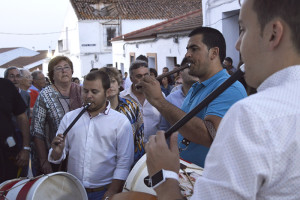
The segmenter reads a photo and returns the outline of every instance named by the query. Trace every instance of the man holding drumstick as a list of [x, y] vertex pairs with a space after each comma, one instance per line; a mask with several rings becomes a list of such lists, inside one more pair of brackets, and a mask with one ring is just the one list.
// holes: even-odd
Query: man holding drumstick
[[[299, 10], [300, 1], [296, 0], [244, 0], [240, 11], [239, 22], [241, 29], [241, 35], [237, 42], [236, 47], [240, 52], [245, 65], [245, 76], [247, 84], [258, 89], [258, 93], [240, 101], [231, 107], [224, 117], [218, 129], [217, 135], [207, 157], [203, 176], [198, 179], [194, 187], [194, 195], [190, 198], [193, 200], [198, 199], [202, 200], [209, 199], [267, 199], [277, 200], [286, 199], [300, 199], [300, 173], [299, 169], [300, 163], [300, 106], [299, 102], [300, 96], [299, 86], [300, 82], [300, 14]], [[166, 145], [163, 132], [158, 132], [156, 136], [151, 137], [146, 145], [148, 171], [151, 178], [162, 169], [177, 173], [179, 169], [179, 158], [176, 140], [176, 134], [172, 134], [170, 149]], [[176, 179], [167, 179], [155, 189], [159, 199], [183, 199]]]
[[87, 110], [69, 131], [65, 138], [62, 134], [82, 109], [82, 108], [77, 109], [66, 114], [63, 118], [57, 132], [57, 136], [53, 139], [49, 153], [48, 160], [53, 163], [58, 164], [65, 158], [67, 153], [69, 153], [68, 160], [68, 172], [77, 177], [82, 183], [86, 189], [89, 200], [107, 199], [114, 194], [122, 191], [123, 186], [133, 162], [134, 149], [132, 129], [129, 121], [126, 116], [112, 109], [108, 100], [107, 102], [107, 94], [109, 93], [110, 83], [109, 77], [105, 72], [97, 71], [93, 71], [86, 76], [83, 85], [82, 95], [84, 103], [91, 103], [91, 105]]

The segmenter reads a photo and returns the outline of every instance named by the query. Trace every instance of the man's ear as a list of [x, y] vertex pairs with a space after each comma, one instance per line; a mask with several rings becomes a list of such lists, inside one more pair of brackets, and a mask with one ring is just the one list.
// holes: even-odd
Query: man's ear
[[274, 19], [276, 20], [273, 20], [266, 25], [265, 29], [264, 33], [265, 32], [266, 39], [268, 40], [268, 45], [270, 50], [271, 50], [278, 47], [283, 37], [283, 33], [284, 27], [282, 21], [278, 19]]
[[210, 59], [212, 60], [218, 57], [219, 57], [219, 48], [217, 47], [212, 47], [211, 49], [210, 47], [209, 54], [210, 52], [209, 56], [210, 54]]

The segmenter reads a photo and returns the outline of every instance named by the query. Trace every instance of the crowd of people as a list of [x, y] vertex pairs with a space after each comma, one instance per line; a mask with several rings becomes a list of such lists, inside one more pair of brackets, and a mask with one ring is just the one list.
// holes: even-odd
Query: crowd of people
[[[148, 67], [148, 58], [142, 55], [137, 57], [123, 77], [118, 69], [111, 67], [94, 68], [85, 76], [82, 83], [73, 74], [74, 70], [72, 61], [66, 56], [56, 56], [49, 62], [48, 69], [49, 85], [43, 72], [10, 67], [5, 70], [4, 77], [0, 79], [0, 114], [1, 118], [0, 151], [1, 168], [0, 175], [0, 183], [21, 176], [27, 176], [29, 172], [36, 176], [61, 171], [65, 171], [77, 177], [84, 187], [90, 200], [97, 199], [108, 199], [121, 191], [130, 171], [143, 155], [147, 153], [147, 165], [151, 183], [159, 199], [184, 199], [180, 191], [178, 180], [179, 158], [204, 168], [203, 174], [195, 183], [192, 199], [300, 199], [300, 193], [297, 189], [300, 181], [298, 169], [300, 164], [297, 158], [300, 154], [300, 140], [298, 134], [300, 121], [300, 107], [298, 103], [300, 93], [298, 88], [300, 73], [300, 17], [297, 9], [298, 1], [288, 0], [283, 4], [278, 0], [268, 1], [246, 0], [241, 3], [239, 22], [241, 33], [236, 45], [245, 68], [245, 80], [236, 81], [181, 127], [168, 140], [163, 133], [186, 115], [233, 74], [237, 71], [231, 58], [226, 56], [226, 42], [221, 32], [211, 27], [197, 27], [189, 35], [185, 57], [177, 67], [190, 65], [190, 67], [157, 81], [157, 70]], [[87, 104], [91, 104], [69, 131], [64, 132], [82, 111]], [[161, 74], [170, 72], [165, 66]], [[249, 92], [252, 87], [258, 91]]]

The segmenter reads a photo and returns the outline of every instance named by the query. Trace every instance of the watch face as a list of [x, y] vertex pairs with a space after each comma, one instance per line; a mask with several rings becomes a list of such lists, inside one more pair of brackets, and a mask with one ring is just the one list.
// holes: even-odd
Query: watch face
[[155, 174], [151, 177], [152, 183], [152, 187], [156, 185], [160, 182], [163, 181], [163, 171], [161, 170]]

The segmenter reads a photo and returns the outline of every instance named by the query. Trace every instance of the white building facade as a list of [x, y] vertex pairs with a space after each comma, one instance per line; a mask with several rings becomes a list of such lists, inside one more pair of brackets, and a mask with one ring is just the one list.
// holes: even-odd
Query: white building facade
[[202, 0], [203, 22], [203, 26], [207, 26], [218, 29], [224, 35], [226, 42], [226, 57], [231, 57], [233, 60], [233, 64], [236, 68], [240, 60], [240, 56], [239, 52], [235, 49], [235, 45], [237, 40], [239, 36], [239, 27], [238, 20], [240, 5], [238, 0]]

